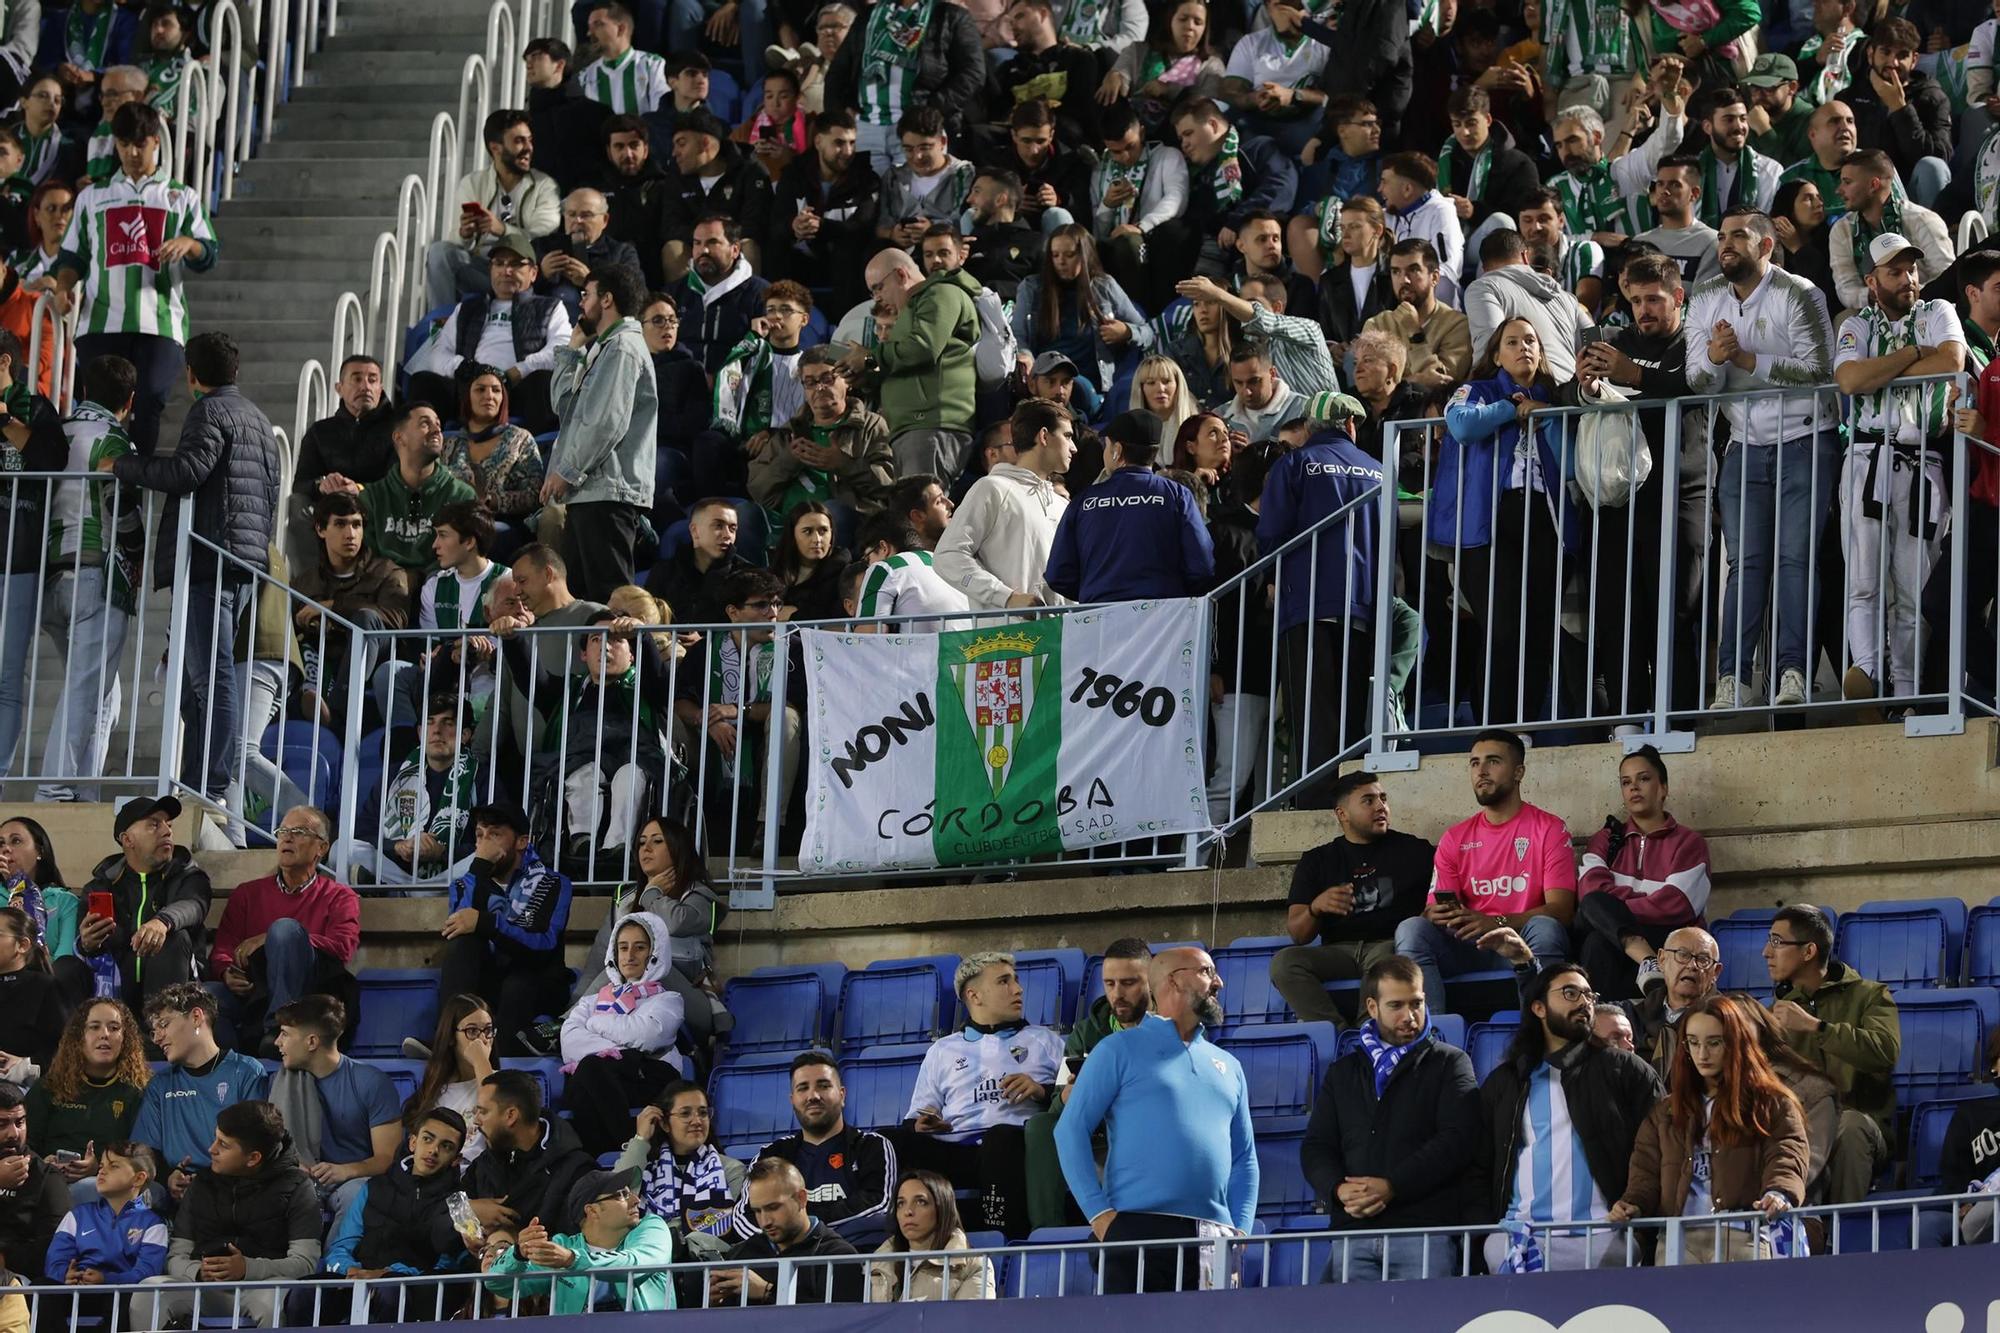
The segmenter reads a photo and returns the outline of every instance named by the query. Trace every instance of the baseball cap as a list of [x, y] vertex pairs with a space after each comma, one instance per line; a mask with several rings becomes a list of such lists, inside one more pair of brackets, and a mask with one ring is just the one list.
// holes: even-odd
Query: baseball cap
[[1133, 409], [1120, 414], [1107, 425], [1104, 432], [1105, 438], [1123, 445], [1137, 445], [1157, 451], [1162, 441], [1162, 424], [1159, 418], [1149, 411], [1141, 409]]
[[1754, 63], [1750, 72], [1738, 81], [1743, 87], [1774, 88], [1786, 82], [1799, 82], [1799, 73], [1795, 63], [1790, 57], [1780, 54], [1770, 53], [1759, 56]]
[[169, 819], [176, 819], [182, 814], [182, 805], [178, 800], [170, 796], [155, 798], [136, 798], [127, 802], [117, 810], [114, 820], [114, 838], [120, 838], [133, 825], [161, 813], [167, 815]]
[[519, 228], [509, 227], [493, 242], [488, 254], [506, 251], [532, 263], [536, 258], [532, 242], [525, 232]]
[[1868, 271], [1872, 272], [1881, 266], [1907, 253], [1921, 258], [1923, 252], [1900, 233], [1886, 232], [1872, 239], [1868, 248]]
[[1075, 362], [1059, 351], [1050, 350], [1040, 353], [1033, 362], [1031, 369], [1033, 375], [1047, 375], [1061, 368], [1067, 368], [1073, 376], [1079, 373]]
[[589, 1172], [577, 1178], [566, 1199], [565, 1218], [581, 1226], [583, 1211], [591, 1203], [633, 1185], [635, 1173], [601, 1169]]
[[1350, 394], [1333, 392], [1321, 392], [1311, 396], [1308, 401], [1308, 416], [1315, 422], [1329, 422], [1367, 418], [1367, 409], [1359, 399]]
[[716, 115], [705, 106], [699, 106], [678, 115], [674, 122], [674, 133], [691, 132], [704, 134], [722, 141], [729, 139], [729, 130]]

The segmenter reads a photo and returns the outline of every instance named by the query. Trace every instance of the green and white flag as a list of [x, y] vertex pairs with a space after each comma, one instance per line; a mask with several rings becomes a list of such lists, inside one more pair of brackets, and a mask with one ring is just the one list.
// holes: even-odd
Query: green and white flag
[[1197, 660], [1199, 601], [1138, 602], [940, 634], [880, 635], [803, 630], [812, 744], [801, 871], [980, 864], [1201, 830], [1209, 827], [1197, 710], [1205, 699], [1205, 668]]

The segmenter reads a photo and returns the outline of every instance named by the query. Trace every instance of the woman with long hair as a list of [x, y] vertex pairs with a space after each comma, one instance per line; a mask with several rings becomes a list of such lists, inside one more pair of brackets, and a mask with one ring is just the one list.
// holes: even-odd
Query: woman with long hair
[[1190, 470], [1209, 483], [1212, 489], [1219, 488], [1229, 474], [1233, 456], [1233, 443], [1226, 422], [1215, 412], [1202, 411], [1188, 417], [1175, 432], [1171, 467]]
[[1078, 374], [1101, 394], [1110, 384], [1106, 368], [1115, 365], [1128, 349], [1148, 350], [1155, 338], [1144, 314], [1100, 263], [1091, 232], [1077, 224], [1058, 227], [1048, 238], [1040, 271], [1024, 279], [1018, 289], [1011, 321], [1018, 346], [1031, 357], [1052, 351], [1065, 355], [1078, 367]]
[[1548, 373], [1539, 335], [1532, 321], [1516, 316], [1502, 321], [1488, 340], [1469, 382], [1458, 390], [1445, 414], [1446, 425], [1427, 502], [1428, 541], [1444, 550], [1445, 575], [1471, 603], [1484, 650], [1471, 675], [1475, 681], [1491, 673], [1481, 721], [1490, 726], [1564, 715], [1580, 693], [1575, 645], [1562, 646], [1560, 680], [1555, 673], [1561, 629], [1559, 559], [1562, 548], [1575, 545], [1577, 515], [1564, 490], [1566, 437], [1558, 418], [1529, 419], [1534, 410], [1560, 405], [1574, 386], [1559, 386]]
[[839, 574], [849, 561], [846, 550], [834, 544], [834, 513], [828, 505], [815, 499], [797, 503], [786, 517], [773, 554], [771, 569], [786, 585], [785, 602], [794, 608], [790, 618], [796, 621], [838, 620], [844, 614], [839, 595]]
[[446, 437], [442, 465], [470, 487], [495, 518], [496, 534], [493, 550], [485, 554], [503, 563], [532, 538], [531, 516], [539, 509], [545, 467], [539, 447], [527, 429], [511, 423], [509, 389], [504, 373], [492, 366], [478, 365], [459, 374], [459, 420], [464, 424]]
[[34, 920], [20, 906], [0, 906], [0, 1079], [26, 1087], [36, 1081], [51, 1062], [63, 1032], [66, 1010]]
[[736, 1202], [743, 1197], [746, 1169], [743, 1163], [721, 1151], [715, 1128], [715, 1116], [705, 1091], [697, 1084], [683, 1080], [668, 1084], [638, 1114], [635, 1129], [614, 1168], [624, 1178], [637, 1171], [643, 1209], [663, 1219], [674, 1232], [678, 1250], [684, 1247], [693, 1261], [715, 1258], [727, 1250]]
[[1816, 183], [1805, 178], [1782, 183], [1774, 197], [1771, 214], [1779, 246], [1772, 259], [1790, 272], [1808, 280], [1824, 294], [1831, 310], [1841, 308], [1830, 260], [1830, 222], [1825, 201]]
[[[893, 1198], [894, 1226], [875, 1253], [886, 1255], [969, 1250], [969, 1244], [961, 1225], [952, 1183], [931, 1171], [905, 1171], [897, 1182]], [[982, 1256], [963, 1259], [886, 1260], [870, 1264], [870, 1302], [989, 1300], [998, 1297], [990, 1260]]]
[[1611, 816], [1588, 842], [1582, 858], [1574, 929], [1578, 938], [1577, 960], [1590, 969], [1604, 997], [1615, 1001], [1639, 997], [1638, 970], [1682, 927], [1703, 925], [1711, 884], [1709, 850], [1700, 833], [1679, 824], [1667, 809], [1669, 786], [1665, 760], [1655, 746], [1645, 745], [1623, 758], [1618, 767], [1621, 814]]
[[34, 186], [50, 179], [74, 180], [80, 173], [64, 160], [75, 156], [66, 147], [59, 122], [66, 100], [65, 86], [52, 71], [32, 76], [21, 94], [19, 114], [8, 123], [20, 144], [25, 160], [19, 174]]
[[[1681, 1022], [1682, 1044], [1673, 1069], [1668, 1097], [1655, 1105], [1637, 1132], [1625, 1194], [1608, 1210], [1611, 1221], [1666, 1215], [1699, 1218], [1722, 1212], [1760, 1211], [1771, 1220], [1805, 1200], [1809, 1147], [1802, 1107], [1765, 1058], [1757, 1033], [1732, 999], [1714, 994], [1692, 1004]], [[1769, 1240], [1754, 1237], [1740, 1224], [1693, 1225], [1685, 1229], [1685, 1261], [1708, 1263], [1770, 1256]]]
[[486, 1142], [472, 1120], [478, 1086], [499, 1067], [494, 1055], [496, 1023], [485, 1001], [477, 995], [462, 992], [444, 1000], [419, 1087], [404, 1107], [404, 1124], [413, 1130], [427, 1111], [441, 1105], [464, 1116], [469, 1129], [459, 1157], [461, 1164], [469, 1163], [483, 1152]]
[[74, 957], [82, 900], [68, 887], [56, 860], [52, 843], [44, 827], [33, 818], [17, 817], [0, 822], [0, 884], [6, 887], [8, 904], [23, 908], [33, 921], [51, 960]]
[[[614, 921], [637, 910], [654, 914], [665, 923], [675, 964], [661, 980], [682, 997], [689, 1034], [700, 1045], [712, 1038], [719, 1001], [705, 985], [714, 972], [714, 937], [729, 909], [727, 898], [714, 883], [686, 825], [665, 816], [654, 815], [641, 822], [633, 851], [635, 868], [644, 879], [617, 889], [603, 925], [594, 938], [590, 957], [604, 958]], [[572, 1003], [599, 988], [601, 974], [593, 973], [579, 982]]]
[[1746, 993], [1731, 992], [1730, 997], [1741, 1015], [1757, 1032], [1761, 1049], [1774, 1072], [1801, 1103], [1808, 1135], [1809, 1159], [1806, 1173], [1807, 1203], [1825, 1202], [1825, 1170], [1837, 1136], [1841, 1110], [1837, 1087], [1816, 1061], [1792, 1047], [1770, 1010]]
[[1212, 51], [1210, 18], [1207, 0], [1177, 0], [1164, 13], [1157, 12], [1144, 41], [1128, 44], [1102, 81], [1096, 93], [1098, 103], [1109, 106], [1126, 97], [1150, 134], [1166, 124], [1173, 106], [1185, 97], [1218, 98], [1226, 71], [1223, 61]]
[[1153, 351], [1142, 359], [1133, 377], [1128, 406], [1131, 410], [1147, 410], [1162, 422], [1162, 439], [1176, 439], [1185, 422], [1201, 410], [1178, 363], [1171, 357]]
[[24, 289], [30, 291], [53, 290], [55, 286], [54, 268], [61, 251], [61, 243], [73, 213], [76, 191], [70, 182], [60, 179], [50, 179], [42, 182], [30, 196], [27, 213], [28, 247], [8, 260]]
[[42, 1076], [26, 1094], [29, 1150], [45, 1158], [61, 1151], [78, 1154], [75, 1160], [53, 1165], [70, 1184], [93, 1177], [97, 1169], [96, 1147], [130, 1138], [151, 1073], [145, 1054], [143, 1034], [135, 1016], [117, 999], [99, 998], [77, 1008], [68, 1017], [53, 1055]]

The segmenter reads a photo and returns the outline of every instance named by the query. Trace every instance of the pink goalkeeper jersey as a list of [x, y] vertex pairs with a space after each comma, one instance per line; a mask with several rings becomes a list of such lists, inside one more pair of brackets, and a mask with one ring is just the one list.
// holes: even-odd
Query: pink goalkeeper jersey
[[1494, 826], [1481, 812], [1450, 828], [1440, 840], [1435, 855], [1432, 891], [1455, 891], [1466, 908], [1491, 915], [1522, 913], [1541, 907], [1549, 889], [1575, 891], [1578, 882], [1567, 828], [1558, 816], [1526, 803], [1509, 822]]

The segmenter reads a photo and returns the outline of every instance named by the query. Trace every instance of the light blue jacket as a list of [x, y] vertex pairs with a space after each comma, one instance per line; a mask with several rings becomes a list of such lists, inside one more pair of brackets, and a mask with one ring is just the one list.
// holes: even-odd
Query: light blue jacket
[[560, 421], [560, 432], [551, 452], [549, 471], [571, 485], [567, 503], [617, 502], [650, 508], [653, 502], [659, 407], [653, 362], [637, 320], [626, 316], [583, 348], [557, 347], [552, 392], [553, 407]]

